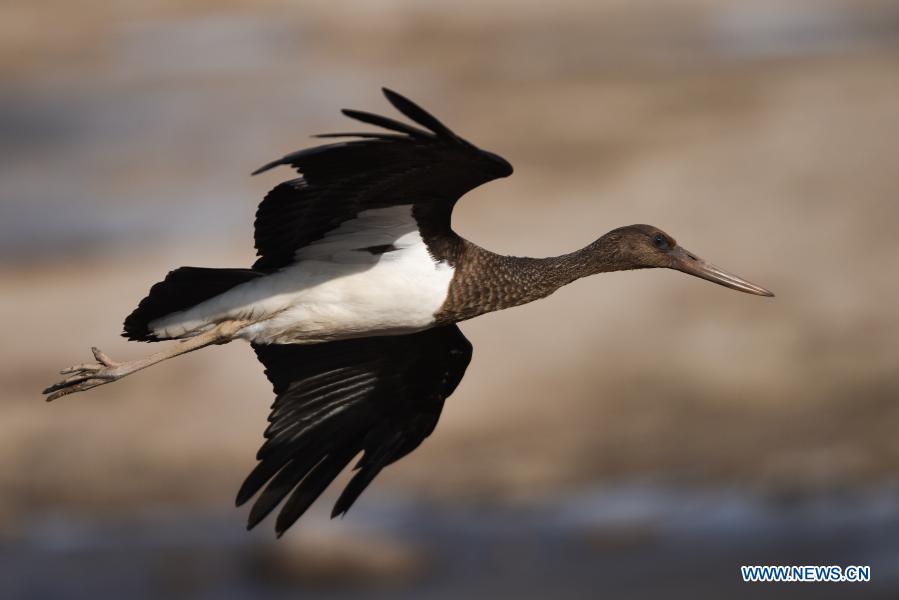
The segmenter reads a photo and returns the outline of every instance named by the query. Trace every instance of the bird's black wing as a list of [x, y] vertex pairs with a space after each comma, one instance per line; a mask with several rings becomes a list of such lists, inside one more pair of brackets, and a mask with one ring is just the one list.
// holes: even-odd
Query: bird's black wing
[[366, 112], [345, 110], [344, 114], [359, 121], [385, 128], [392, 133], [351, 133], [329, 134], [319, 137], [355, 137], [359, 139], [320, 146], [296, 152], [263, 166], [256, 174], [282, 164], [294, 167], [303, 177], [282, 183], [270, 191], [258, 208], [255, 224], [255, 246], [259, 257], [253, 268], [259, 270], [275, 270], [290, 264], [296, 250], [322, 238], [342, 223], [352, 219], [361, 211], [410, 204], [428, 214], [432, 227], [449, 229], [450, 214], [457, 199], [470, 190], [488, 181], [512, 174], [512, 166], [499, 156], [479, 149], [455, 134], [434, 117], [409, 100], [385, 88], [383, 93], [394, 107], [424, 129]]
[[249, 513], [248, 529], [254, 526], [287, 497], [275, 524], [279, 536], [297, 520], [359, 452], [363, 452], [354, 475], [334, 505], [332, 516], [345, 513], [382, 468], [414, 450], [436, 427], [445, 399], [456, 389], [471, 359], [472, 347], [456, 325], [450, 325], [407, 335], [362, 338], [307, 345], [253, 345], [277, 394], [265, 433], [266, 440], [256, 456], [259, 462], [238, 491], [237, 504], [242, 505], [265, 486]]

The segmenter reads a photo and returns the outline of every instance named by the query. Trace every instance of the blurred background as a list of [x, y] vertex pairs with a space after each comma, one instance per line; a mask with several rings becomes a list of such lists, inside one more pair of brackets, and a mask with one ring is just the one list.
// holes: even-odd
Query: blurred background
[[[6, 321], [0, 349], [0, 594], [3, 598], [104, 597], [508, 597], [747, 597], [759, 592], [789, 597], [897, 597], [899, 590], [899, 237], [899, 2], [882, 0], [685, 0], [662, 3], [652, 0], [288, 2], [284, 1], [78, 2], [13, 0], [0, 6], [0, 307]], [[86, 361], [92, 344], [123, 360], [152, 350], [118, 337], [122, 321], [154, 282], [176, 266], [247, 266], [253, 261], [251, 225], [256, 204], [288, 171], [249, 178], [249, 172], [269, 160], [313, 143], [308, 134], [353, 129], [337, 110], [342, 106], [390, 113], [381, 85], [411, 96], [469, 140], [512, 161], [516, 174], [472, 192], [457, 207], [453, 226], [464, 236], [497, 252], [545, 256], [569, 251], [620, 225], [651, 222], [698, 255], [776, 291], [773, 301], [736, 293], [673, 272], [643, 271], [584, 279], [544, 301], [462, 324], [475, 347], [474, 360], [434, 434], [419, 450], [383, 473], [344, 520], [328, 520], [338, 484], [279, 542], [269, 521], [247, 534], [233, 495], [253, 464], [273, 394], [260, 366], [242, 344], [206, 349], [105, 387], [46, 405], [39, 394], [63, 366]], [[740, 564], [870, 564], [870, 584], [746, 585], [739, 578]]]

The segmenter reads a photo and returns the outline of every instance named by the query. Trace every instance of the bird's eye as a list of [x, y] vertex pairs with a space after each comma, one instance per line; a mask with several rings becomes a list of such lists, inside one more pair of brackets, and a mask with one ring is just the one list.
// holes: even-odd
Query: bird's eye
[[660, 249], [665, 250], [669, 249], [669, 243], [667, 238], [661, 233], [657, 233], [653, 238], [653, 242], [654, 246]]

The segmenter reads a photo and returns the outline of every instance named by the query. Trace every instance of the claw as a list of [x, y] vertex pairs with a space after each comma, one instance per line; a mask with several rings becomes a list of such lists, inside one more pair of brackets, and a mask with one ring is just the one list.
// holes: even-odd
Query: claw
[[[71, 384], [55, 391], [48, 396], [45, 401], [49, 402], [55, 400], [60, 397], [73, 393], [87, 390], [109, 382], [110, 380], [88, 379], [79, 383]], [[43, 391], [45, 395], [61, 384], [57, 384]]]
[[60, 371], [60, 374], [69, 376], [43, 390], [42, 394], [48, 394], [47, 401], [51, 401], [68, 394], [83, 391], [117, 380], [127, 373], [115, 369], [123, 364], [113, 360], [98, 348], [94, 347], [90, 349], [98, 362], [81, 364], [69, 367]]
[[59, 373], [63, 375], [80, 372], [87, 371], [96, 371], [102, 369], [104, 365], [93, 363], [84, 363], [82, 364], [76, 365], [62, 369]]
[[113, 367], [118, 365], [119, 363], [113, 360], [96, 346], [91, 348], [92, 353], [97, 361], [103, 365], [109, 367]]
[[248, 324], [244, 321], [226, 321], [208, 331], [180, 342], [175, 346], [140, 359], [123, 362], [115, 361], [96, 347], [91, 348], [92, 354], [97, 362], [77, 365], [62, 370], [59, 374], [69, 376], [59, 382], [43, 390], [49, 402], [64, 395], [85, 390], [115, 381], [135, 372], [168, 359], [214, 344], [220, 344], [232, 340], [235, 333]]

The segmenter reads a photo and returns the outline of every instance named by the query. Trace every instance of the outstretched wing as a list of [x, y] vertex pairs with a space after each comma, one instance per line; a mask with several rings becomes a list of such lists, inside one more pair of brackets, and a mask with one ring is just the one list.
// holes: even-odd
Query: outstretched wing
[[331, 517], [347, 512], [359, 495], [384, 467], [411, 452], [434, 430], [446, 399], [457, 387], [471, 359], [472, 347], [456, 325], [451, 325], [407, 335], [362, 338], [307, 345], [253, 345], [277, 394], [265, 433], [266, 440], [256, 456], [259, 462], [243, 484], [237, 496], [237, 505], [243, 504], [265, 486], [249, 513], [248, 528], [252, 528], [285, 499], [275, 526], [279, 536], [297, 520], [359, 452], [363, 452], [355, 473], [335, 504]]
[[354, 218], [362, 211], [410, 204], [432, 221], [428, 226], [448, 229], [453, 204], [466, 192], [486, 182], [512, 174], [512, 166], [499, 156], [479, 149], [455, 134], [434, 117], [406, 98], [384, 88], [384, 94], [393, 106], [423, 129], [367, 112], [344, 110], [344, 114], [354, 119], [387, 129], [392, 133], [349, 133], [327, 134], [319, 137], [355, 137], [359, 139], [320, 146], [292, 153], [257, 170], [254, 175], [282, 164], [294, 167], [303, 177], [282, 183], [270, 191], [258, 208], [255, 224], [255, 246], [259, 257], [253, 268], [259, 270], [278, 269], [292, 263], [297, 250], [323, 237], [341, 224]]

